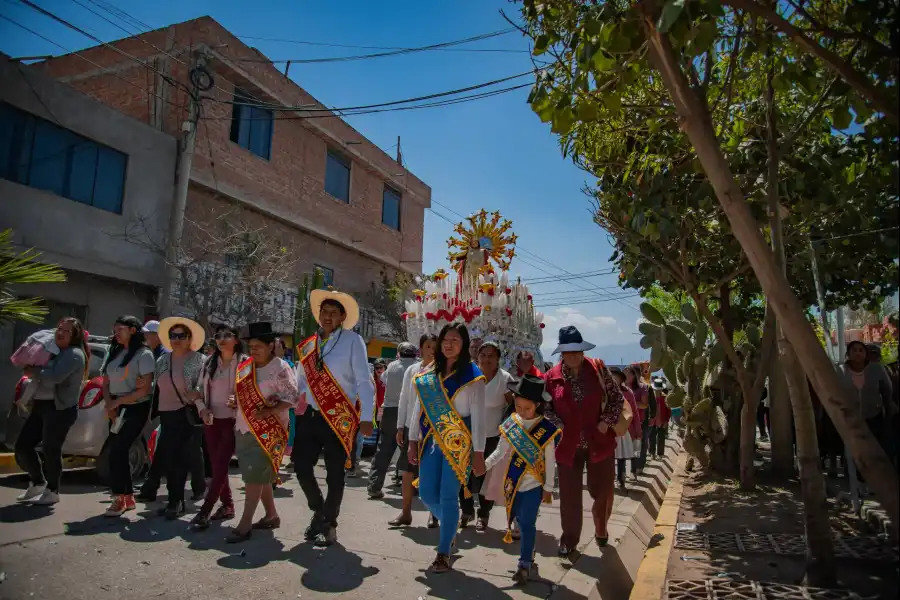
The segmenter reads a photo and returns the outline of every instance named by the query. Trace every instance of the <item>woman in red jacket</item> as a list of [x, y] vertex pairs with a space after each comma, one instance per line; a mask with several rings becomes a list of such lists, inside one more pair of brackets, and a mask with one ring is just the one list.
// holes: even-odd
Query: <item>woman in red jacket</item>
[[558, 551], [560, 557], [567, 557], [576, 547], [580, 539], [583, 517], [582, 499], [584, 471], [587, 470], [587, 486], [593, 502], [592, 509], [595, 538], [599, 546], [605, 546], [608, 541], [607, 524], [613, 508], [616, 437], [612, 427], [617, 424], [625, 400], [619, 387], [603, 363], [585, 357], [584, 352], [593, 349], [594, 345], [584, 341], [579, 331], [571, 325], [560, 329], [558, 346], [553, 354], [562, 354], [562, 361], [545, 374], [546, 388], [552, 399], [552, 410], [563, 426], [562, 437], [557, 446], [556, 455], [558, 466], [562, 534]]

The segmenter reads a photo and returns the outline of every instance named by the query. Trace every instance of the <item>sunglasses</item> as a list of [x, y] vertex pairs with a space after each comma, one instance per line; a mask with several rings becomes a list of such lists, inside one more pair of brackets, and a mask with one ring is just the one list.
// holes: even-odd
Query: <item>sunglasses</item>
[[169, 341], [180, 340], [185, 340], [189, 338], [189, 334], [185, 332], [177, 333], [169, 332], [168, 337]]
[[214, 337], [215, 340], [230, 340], [236, 338], [232, 332], [217, 332]]

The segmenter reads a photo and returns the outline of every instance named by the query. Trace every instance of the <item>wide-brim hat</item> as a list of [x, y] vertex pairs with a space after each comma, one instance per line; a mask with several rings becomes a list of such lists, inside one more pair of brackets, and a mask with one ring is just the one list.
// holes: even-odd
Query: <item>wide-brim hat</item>
[[273, 331], [271, 322], [255, 322], [247, 325], [242, 328], [240, 338], [246, 340], [256, 339], [266, 343], [274, 341], [279, 335]]
[[543, 378], [532, 375], [526, 374], [516, 381], [507, 384], [507, 389], [515, 395], [532, 401], [536, 403], [549, 402], [553, 399], [545, 389], [545, 383]]
[[317, 289], [310, 292], [310, 309], [317, 323], [319, 323], [319, 315], [322, 303], [329, 299], [338, 302], [344, 309], [346, 316], [343, 323], [343, 329], [348, 330], [353, 329], [359, 321], [360, 312], [359, 305], [353, 297], [345, 293], [329, 290]]
[[159, 323], [157, 332], [160, 338], [161, 344], [168, 350], [172, 350], [171, 344], [168, 336], [171, 328], [178, 326], [182, 326], [188, 329], [191, 334], [191, 351], [198, 351], [203, 348], [206, 338], [206, 333], [204, 328], [198, 323], [190, 319], [182, 317], [168, 317], [161, 320]]
[[557, 348], [553, 351], [553, 355], [565, 352], [585, 352], [595, 348], [595, 345], [585, 341], [576, 327], [572, 326], [564, 326], [559, 331], [558, 344]]

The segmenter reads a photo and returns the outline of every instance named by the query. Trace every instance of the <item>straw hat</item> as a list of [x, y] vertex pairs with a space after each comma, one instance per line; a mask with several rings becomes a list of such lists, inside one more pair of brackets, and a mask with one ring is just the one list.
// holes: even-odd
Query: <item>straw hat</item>
[[203, 327], [198, 323], [190, 319], [182, 317], [168, 317], [159, 322], [158, 329], [158, 335], [163, 346], [168, 350], [172, 350], [171, 344], [168, 336], [170, 329], [176, 326], [182, 326], [188, 329], [191, 333], [191, 351], [198, 351], [203, 348], [206, 337], [206, 333]]
[[310, 293], [310, 303], [311, 311], [317, 323], [319, 322], [319, 315], [322, 303], [329, 299], [338, 302], [344, 309], [346, 316], [342, 326], [346, 330], [350, 330], [358, 324], [360, 312], [358, 304], [355, 299], [348, 294], [331, 290], [316, 289]]

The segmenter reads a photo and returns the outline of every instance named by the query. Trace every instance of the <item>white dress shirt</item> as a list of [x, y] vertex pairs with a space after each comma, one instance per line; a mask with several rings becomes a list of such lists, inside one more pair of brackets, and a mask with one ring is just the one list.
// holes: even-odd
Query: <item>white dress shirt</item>
[[[471, 431], [473, 451], [478, 452], [484, 452], [486, 438], [484, 397], [485, 383], [483, 378], [465, 385], [465, 386], [457, 392], [453, 401], [455, 410], [462, 418], [471, 417]], [[422, 406], [416, 391], [415, 399], [409, 419], [409, 440], [419, 442], [422, 436], [419, 416], [422, 410]]]
[[[544, 458], [545, 468], [543, 490], [550, 492], [554, 491], [554, 485], [556, 466], [555, 451], [556, 439], [544, 446]], [[486, 459], [486, 469], [489, 470], [497, 466], [501, 461], [508, 465], [509, 461], [503, 461], [507, 458], [511, 460], [513, 451], [512, 447], [506, 439], [501, 436], [498, 446], [494, 452]], [[518, 491], [523, 492], [531, 490], [541, 486], [540, 482], [527, 469], [522, 475]], [[543, 417], [539, 416], [533, 419], [521, 419], [520, 422], [527, 432], [530, 428]]]
[[485, 425], [486, 435], [488, 438], [500, 436], [499, 428], [503, 420], [504, 413], [507, 406], [506, 399], [506, 395], [508, 392], [507, 384], [516, 381], [506, 370], [499, 369], [493, 378], [485, 384]]
[[409, 427], [410, 409], [414, 404], [417, 397], [417, 393], [412, 379], [427, 368], [422, 366], [422, 361], [418, 361], [406, 368], [403, 380], [398, 407], [397, 429], [399, 430], [405, 427]]
[[[349, 330], [334, 331], [319, 350], [324, 362], [352, 405], [359, 399], [361, 405], [360, 422], [372, 422], [375, 400], [375, 381], [369, 370], [365, 343], [361, 336]], [[298, 361], [297, 376], [297, 386], [300, 394], [304, 394], [309, 405], [314, 410], [320, 410], [316, 400], [310, 392], [304, 367]]]

